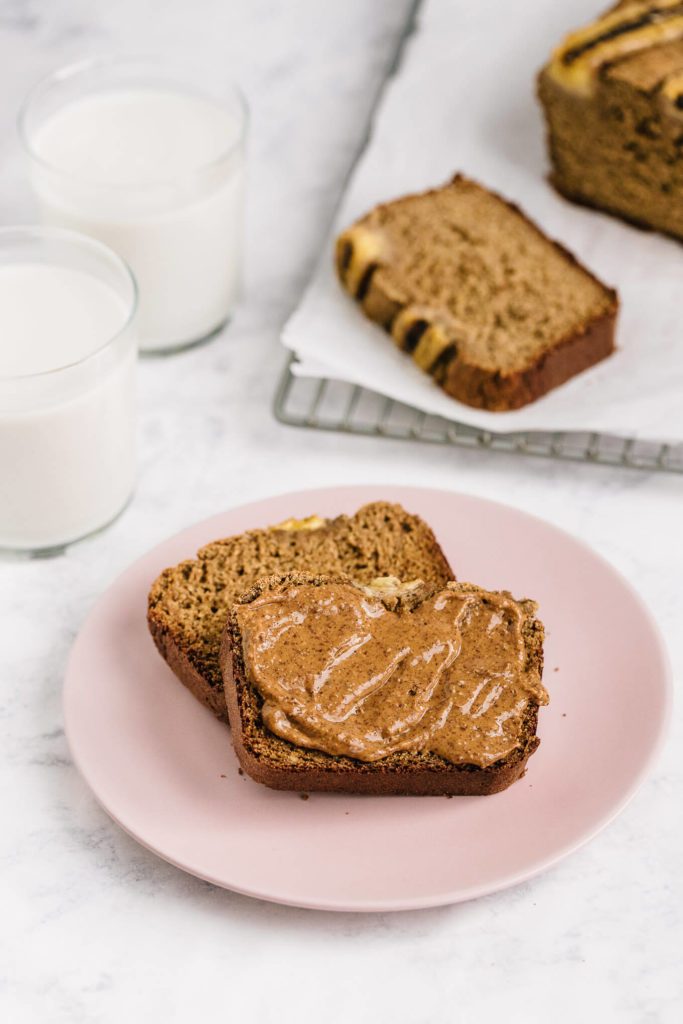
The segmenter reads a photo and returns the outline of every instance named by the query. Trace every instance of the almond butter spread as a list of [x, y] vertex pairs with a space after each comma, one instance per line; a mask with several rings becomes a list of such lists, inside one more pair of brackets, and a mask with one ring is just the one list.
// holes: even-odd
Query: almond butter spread
[[352, 583], [294, 585], [281, 592], [269, 591], [237, 610], [246, 675], [263, 699], [262, 718], [268, 730], [296, 745], [373, 762], [398, 751], [432, 752], [453, 763], [468, 763], [482, 767], [508, 755], [522, 740], [522, 717], [531, 700], [544, 705], [548, 699], [537, 670], [526, 665], [522, 609], [509, 595], [493, 592], [462, 593], [444, 589], [411, 610], [388, 611], [386, 605]]

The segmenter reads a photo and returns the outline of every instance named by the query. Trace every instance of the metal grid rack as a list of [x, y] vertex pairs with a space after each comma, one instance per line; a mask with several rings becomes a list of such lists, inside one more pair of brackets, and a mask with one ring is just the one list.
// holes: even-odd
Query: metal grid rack
[[276, 419], [286, 425], [357, 435], [491, 450], [651, 471], [683, 473], [683, 443], [660, 443], [587, 432], [523, 432], [500, 434], [465, 425], [430, 414], [354, 384], [325, 378], [298, 377], [291, 371], [297, 356], [290, 355], [276, 390], [273, 409]]

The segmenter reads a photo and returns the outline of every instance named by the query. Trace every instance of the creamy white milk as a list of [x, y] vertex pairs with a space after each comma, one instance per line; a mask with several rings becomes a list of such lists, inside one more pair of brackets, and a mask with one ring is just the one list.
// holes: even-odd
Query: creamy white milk
[[133, 448], [133, 377], [136, 350], [128, 330], [111, 343], [127, 324], [131, 309], [112, 285], [90, 273], [63, 266], [29, 261], [0, 264], [0, 547], [27, 550], [59, 546], [83, 536], [106, 524], [120, 511], [132, 491], [134, 471]]
[[87, 273], [66, 267], [27, 262], [0, 266], [0, 377], [40, 374], [80, 361], [104, 344], [118, 332], [126, 318], [125, 303], [110, 286]]
[[140, 288], [137, 331], [142, 349], [157, 350], [179, 346], [204, 338], [230, 317], [240, 280], [244, 193], [243, 123], [238, 116], [206, 100], [174, 89], [121, 87], [98, 91], [67, 103], [42, 121], [31, 138], [32, 176], [45, 221], [94, 236], [118, 252], [132, 268]]

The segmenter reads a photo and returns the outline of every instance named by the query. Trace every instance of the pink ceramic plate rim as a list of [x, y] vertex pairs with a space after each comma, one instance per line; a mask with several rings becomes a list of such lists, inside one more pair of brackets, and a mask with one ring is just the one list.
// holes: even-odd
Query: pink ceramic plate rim
[[[64, 687], [64, 714], [66, 734], [74, 762], [104, 810], [142, 845], [175, 866], [209, 882], [257, 898], [295, 906], [338, 911], [381, 911], [416, 909], [454, 903], [482, 896], [525, 881], [563, 860], [598, 834], [624, 809], [650, 771], [664, 744], [671, 716], [673, 691], [671, 669], [666, 648], [655, 620], [635, 589], [605, 560], [577, 538], [539, 518], [512, 507], [481, 498], [447, 491], [399, 486], [361, 486], [296, 491], [240, 506], [192, 525], [154, 548], [125, 571], [98, 601], [84, 623], [69, 660]], [[568, 547], [575, 558], [582, 553], [603, 583], [629, 600], [637, 610], [642, 637], [652, 644], [652, 678], [657, 700], [644, 711], [653, 709], [649, 742], [636, 763], [630, 766], [629, 780], [603, 810], [565, 842], [511, 871], [500, 870], [467, 885], [441, 886], [438, 892], [413, 894], [407, 890], [379, 896], [350, 897], [291, 889], [285, 882], [268, 884], [256, 878], [247, 884], [231, 877], [230, 864], [220, 871], [206, 870], [201, 853], [176, 855], [172, 841], [156, 842], [144, 825], [133, 824], [116, 791], [116, 779], [102, 772], [80, 708], [86, 682], [81, 654], [90, 633], [107, 628], [119, 592], [141, 572], [146, 585], [167, 565], [193, 555], [198, 546], [222, 535], [312, 512], [328, 515], [352, 511], [366, 502], [380, 499], [400, 502], [407, 508], [428, 517], [459, 578], [467, 578], [459, 571], [451, 538], [434, 521], [441, 505], [451, 506], [457, 515], [456, 531], [467, 518], [470, 528], [482, 518], [512, 522], [514, 529], [553, 538], [558, 548]], [[178, 686], [184, 713], [204, 716], [201, 728], [221, 728]], [[364, 801], [423, 800], [431, 798], [360, 798]], [[477, 578], [486, 587], [506, 585], [496, 580]], [[470, 801], [500, 801], [506, 794], [493, 798], [466, 798]], [[552, 697], [552, 677], [546, 673]], [[154, 653], [163, 672], [169, 672]], [[338, 799], [316, 795], [316, 800]], [[519, 586], [511, 581], [511, 589], [519, 591]], [[540, 776], [533, 774], [537, 787]]]

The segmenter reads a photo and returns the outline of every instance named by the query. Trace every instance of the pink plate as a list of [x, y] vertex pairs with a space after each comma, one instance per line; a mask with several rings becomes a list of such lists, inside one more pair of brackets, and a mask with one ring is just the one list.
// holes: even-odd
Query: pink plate
[[[619, 813], [648, 773], [664, 736], [671, 706], [670, 668], [664, 644], [653, 619], [629, 584], [595, 553], [554, 526], [512, 508], [470, 496], [428, 489], [362, 486], [311, 491], [279, 496], [219, 514], [165, 541], [130, 567], [99, 600], [83, 627], [71, 653], [64, 689], [65, 724], [73, 759], [101, 805], [130, 834], [155, 853], [196, 876], [249, 895], [288, 904], [332, 910], [381, 911], [442, 905], [480, 896], [524, 880], [554, 864], [584, 844]], [[501, 794], [479, 798], [373, 797], [313, 794], [304, 802], [297, 794], [273, 792], [240, 775], [227, 730], [185, 690], [156, 652], [145, 625], [147, 590], [157, 574], [214, 538], [314, 513], [331, 517], [379, 498], [399, 502], [431, 524], [459, 579], [537, 599], [547, 632], [545, 681], [552, 701], [540, 714], [541, 747], [531, 760], [526, 777]]]

